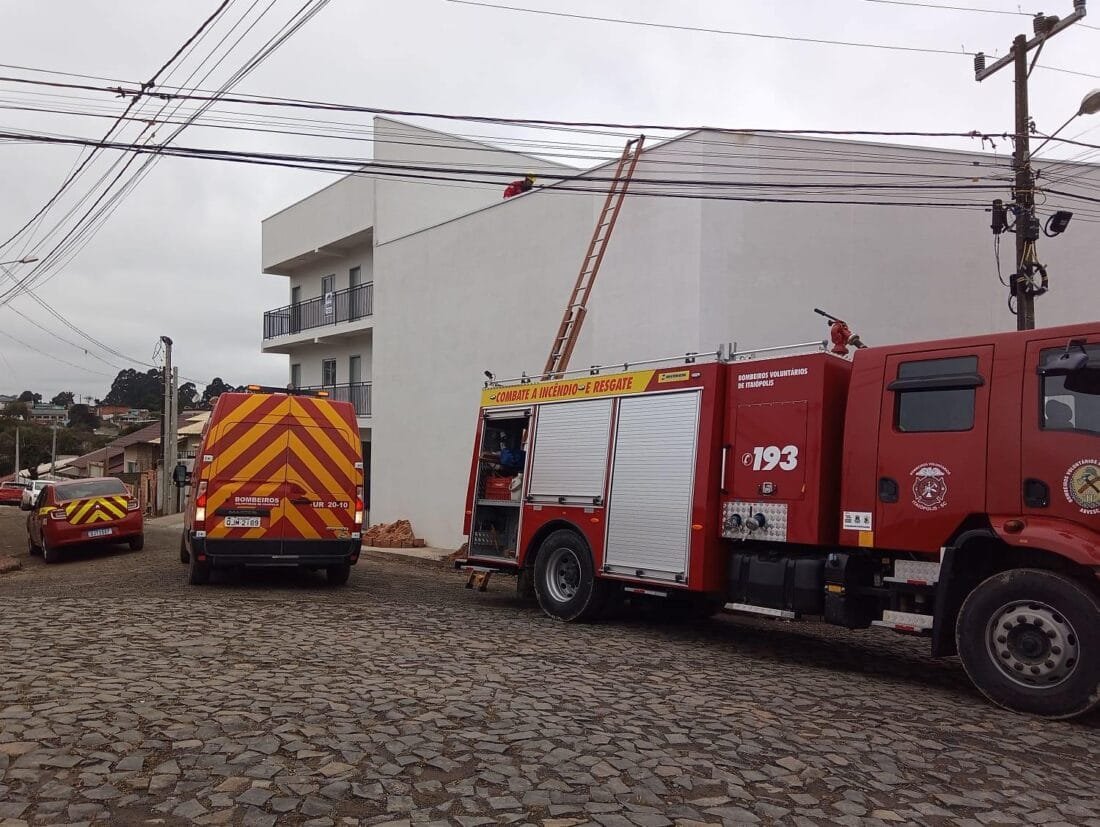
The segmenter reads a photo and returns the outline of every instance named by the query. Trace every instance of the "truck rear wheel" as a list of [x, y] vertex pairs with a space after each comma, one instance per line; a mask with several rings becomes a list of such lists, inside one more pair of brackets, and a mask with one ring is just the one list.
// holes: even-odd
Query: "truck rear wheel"
[[997, 574], [984, 581], [966, 597], [955, 625], [958, 651], [968, 676], [989, 699], [1006, 708], [1053, 719], [1062, 719], [1082, 715], [1100, 704], [1100, 693], [1095, 692], [1100, 680], [1100, 599], [1086, 586], [1059, 573], [1035, 569], [1016, 569]]
[[585, 542], [573, 531], [565, 529], [553, 532], [540, 545], [535, 564], [534, 583], [537, 600], [544, 612], [563, 621], [586, 621], [596, 618], [603, 608], [608, 590], [607, 585], [596, 578], [592, 558]]
[[326, 581], [331, 586], [339, 586], [344, 585], [348, 582], [350, 574], [351, 566], [347, 563], [325, 567]]
[[189, 554], [189, 572], [188, 580], [190, 585], [204, 585], [208, 583], [210, 578], [210, 566], [208, 562], [200, 562], [196, 553]]
[[189, 564], [189, 554], [186, 545], [186, 532], [181, 534], [180, 542], [179, 557], [181, 564]]

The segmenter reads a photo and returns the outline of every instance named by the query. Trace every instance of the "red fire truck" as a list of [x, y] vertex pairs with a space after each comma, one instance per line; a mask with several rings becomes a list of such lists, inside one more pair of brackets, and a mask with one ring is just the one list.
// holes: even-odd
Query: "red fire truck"
[[710, 613], [720, 608], [791, 619], [812, 616], [849, 628], [880, 627], [930, 636], [933, 655], [959, 655], [970, 678], [994, 703], [1054, 719], [1079, 715], [1100, 704], [1100, 323], [858, 350], [851, 359], [805, 345], [748, 352], [722, 348], [718, 353], [574, 372], [552, 381], [490, 381], [483, 390], [465, 518], [470, 571], [515, 573], [548, 615], [568, 621], [593, 619], [614, 599], [639, 595]]

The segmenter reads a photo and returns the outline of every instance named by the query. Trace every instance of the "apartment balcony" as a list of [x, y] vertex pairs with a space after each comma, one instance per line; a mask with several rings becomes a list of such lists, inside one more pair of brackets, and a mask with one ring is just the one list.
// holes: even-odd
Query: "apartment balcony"
[[324, 391], [328, 393], [328, 398], [337, 401], [350, 402], [354, 405], [358, 419], [362, 420], [371, 417], [372, 382], [361, 382], [323, 386], [305, 386], [298, 389], [305, 391]]
[[373, 281], [269, 311], [264, 312], [262, 351], [288, 354], [292, 346], [308, 342], [312, 343], [360, 333], [373, 327]]

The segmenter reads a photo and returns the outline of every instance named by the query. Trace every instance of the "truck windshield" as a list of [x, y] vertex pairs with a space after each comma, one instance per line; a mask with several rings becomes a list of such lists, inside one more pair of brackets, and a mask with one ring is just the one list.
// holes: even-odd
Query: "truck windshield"
[[[1100, 435], [1100, 345], [1090, 345], [1086, 347], [1089, 357], [1088, 366], [1073, 376], [1062, 375], [1044, 376], [1042, 383], [1042, 429], [1047, 430], [1065, 430], [1082, 431]], [[1043, 351], [1043, 357], [1056, 351]]]

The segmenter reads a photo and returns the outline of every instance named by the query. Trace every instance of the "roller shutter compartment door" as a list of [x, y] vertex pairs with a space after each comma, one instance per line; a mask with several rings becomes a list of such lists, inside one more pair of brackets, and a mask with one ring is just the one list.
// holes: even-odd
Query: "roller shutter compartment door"
[[541, 498], [565, 498], [567, 502], [591, 504], [595, 499], [604, 497], [611, 412], [611, 399], [545, 404], [538, 407], [532, 467], [528, 495], [537, 500]]
[[619, 573], [675, 581], [679, 575], [687, 578], [698, 427], [700, 394], [692, 392], [623, 399], [620, 404], [609, 503], [606, 566]]

